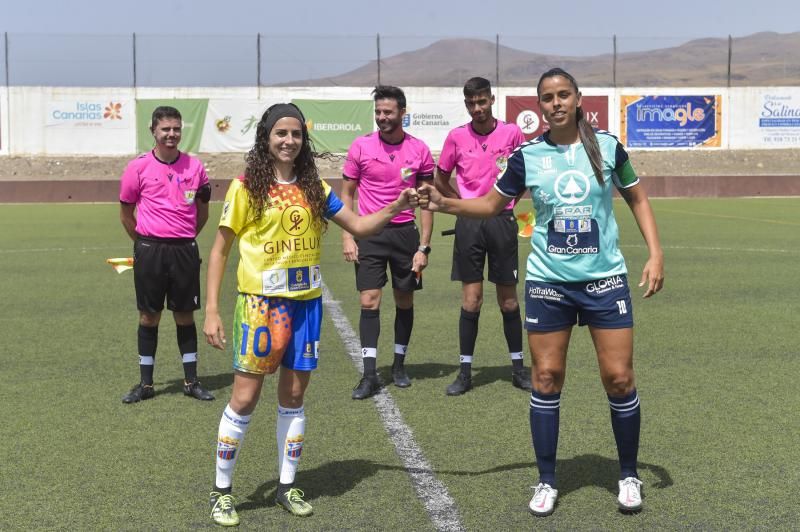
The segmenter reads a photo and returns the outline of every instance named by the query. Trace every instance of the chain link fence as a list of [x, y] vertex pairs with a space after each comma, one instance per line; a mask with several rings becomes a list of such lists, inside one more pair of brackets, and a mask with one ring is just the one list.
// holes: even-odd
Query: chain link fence
[[583, 86], [605, 87], [694, 86], [744, 86], [797, 85], [800, 78], [800, 39], [797, 35], [759, 34], [740, 39], [722, 38], [688, 40], [684, 37], [475, 35], [470, 37], [363, 35], [168, 35], [150, 34], [88, 35], [4, 33], [0, 46], [3, 82], [8, 86], [167, 87], [371, 86], [380, 83], [404, 86], [461, 86], [468, 77], [483, 76], [502, 86], [533, 87], [542, 72], [557, 65], [571, 72]]

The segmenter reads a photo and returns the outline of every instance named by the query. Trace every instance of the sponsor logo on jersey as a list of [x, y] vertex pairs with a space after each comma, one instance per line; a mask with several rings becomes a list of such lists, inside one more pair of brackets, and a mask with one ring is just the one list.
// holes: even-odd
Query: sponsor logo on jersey
[[618, 275], [591, 282], [586, 284], [585, 289], [587, 292], [599, 295], [615, 290], [623, 288], [625, 286], [625, 282], [621, 276]]
[[289, 291], [301, 291], [310, 289], [310, 280], [309, 267], [299, 267], [297, 268], [288, 268], [289, 285], [288, 287]]
[[569, 205], [572, 205], [580, 203], [587, 198], [591, 188], [590, 180], [581, 172], [574, 170], [567, 170], [557, 177], [554, 186], [555, 193], [559, 200]]
[[287, 272], [283, 269], [279, 269], [277, 270], [268, 270], [262, 272], [262, 293], [267, 295], [285, 292], [287, 289]]
[[318, 288], [321, 286], [322, 280], [320, 266], [318, 265], [314, 265], [310, 267], [310, 280], [312, 288]]
[[564, 295], [552, 288], [548, 287], [530, 286], [528, 289], [528, 297], [534, 299], [545, 299], [553, 301], [560, 301], [563, 299]]

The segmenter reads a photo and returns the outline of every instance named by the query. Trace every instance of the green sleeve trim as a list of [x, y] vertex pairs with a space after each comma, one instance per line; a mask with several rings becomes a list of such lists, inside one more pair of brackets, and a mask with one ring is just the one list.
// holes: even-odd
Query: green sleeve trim
[[632, 165], [628, 159], [622, 166], [616, 169], [616, 173], [619, 179], [620, 184], [622, 188], [626, 188], [630, 186], [636, 182], [638, 178]]

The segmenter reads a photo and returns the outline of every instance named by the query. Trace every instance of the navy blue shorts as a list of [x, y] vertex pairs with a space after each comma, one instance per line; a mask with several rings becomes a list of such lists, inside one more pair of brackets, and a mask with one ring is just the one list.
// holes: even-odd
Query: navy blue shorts
[[576, 324], [608, 329], [629, 328], [633, 327], [633, 309], [626, 275], [617, 275], [598, 280], [570, 283], [551, 283], [527, 280], [525, 284], [525, 328], [530, 331], [538, 331], [543, 332], [561, 330], [572, 327]]

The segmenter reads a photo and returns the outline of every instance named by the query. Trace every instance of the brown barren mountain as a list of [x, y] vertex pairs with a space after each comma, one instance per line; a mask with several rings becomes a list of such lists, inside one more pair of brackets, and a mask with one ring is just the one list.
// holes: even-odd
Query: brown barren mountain
[[[541, 73], [552, 67], [562, 67], [574, 75], [583, 86], [605, 87], [614, 85], [613, 55], [608, 53], [590, 56], [562, 56], [541, 54], [508, 47], [484, 39], [442, 39], [424, 48], [381, 58], [381, 83], [405, 86], [461, 86], [466, 79], [473, 76], [482, 76], [495, 81], [497, 76], [497, 59], [499, 55], [499, 77], [501, 86], [533, 86]], [[616, 64], [616, 86], [726, 86], [728, 82], [728, 38], [707, 38], [689, 41], [679, 46], [639, 52], [618, 52]], [[784, 34], [765, 32], [732, 39], [731, 86], [776, 86], [797, 85], [800, 80], [800, 32]], [[377, 68], [375, 60], [363, 66], [338, 76], [282, 83], [285, 86], [371, 86], [377, 83]]]

